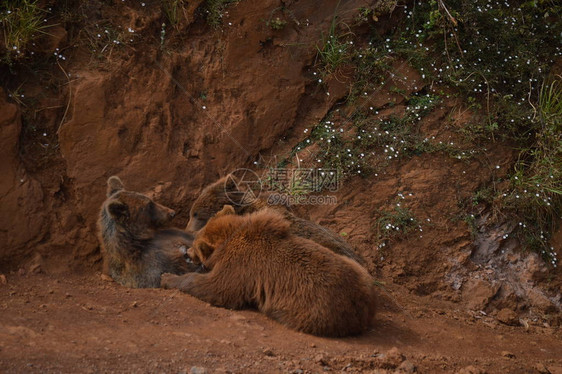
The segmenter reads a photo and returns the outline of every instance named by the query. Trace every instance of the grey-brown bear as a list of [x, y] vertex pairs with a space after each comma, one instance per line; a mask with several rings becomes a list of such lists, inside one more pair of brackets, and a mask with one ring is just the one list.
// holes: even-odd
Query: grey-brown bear
[[173, 210], [157, 203], [145, 195], [135, 192], [125, 190], [122, 181], [116, 176], [111, 176], [107, 182], [107, 198], [102, 206], [98, 222], [98, 230], [104, 264], [104, 272], [122, 285], [136, 288], [159, 287], [161, 274], [165, 272], [176, 274], [181, 274], [195, 270], [195, 265], [187, 263], [182, 250], [186, 251], [192, 244], [193, 236], [180, 230], [166, 227], [175, 213]]
[[186, 228], [187, 232], [195, 233], [203, 227], [211, 217], [221, 210], [224, 205], [232, 205], [238, 215], [255, 212], [265, 208], [272, 208], [283, 214], [290, 223], [290, 231], [295, 235], [309, 239], [323, 246], [336, 253], [351, 258], [364, 266], [365, 262], [341, 236], [328, 229], [308, 220], [298, 217], [283, 205], [268, 205], [267, 194], [263, 197], [255, 198], [239, 188], [240, 182], [234, 175], [230, 174], [205, 187], [190, 209], [190, 218]]

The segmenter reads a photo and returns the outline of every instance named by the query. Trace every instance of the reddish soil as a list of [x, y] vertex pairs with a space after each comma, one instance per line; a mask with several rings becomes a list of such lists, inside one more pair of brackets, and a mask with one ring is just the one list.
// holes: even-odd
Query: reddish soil
[[[547, 266], [538, 255], [522, 251], [521, 245], [510, 235], [514, 224], [500, 220], [483, 206], [472, 207], [479, 215], [472, 228], [463, 219], [475, 191], [507, 173], [517, 155], [510, 143], [471, 144], [455, 130], [474, 119], [459, 98], [449, 97], [419, 123], [422, 136], [478, 150], [469, 160], [457, 160], [441, 151], [388, 161], [376, 175], [350, 177], [336, 193], [337, 204], [296, 207], [298, 213], [343, 234], [367, 261], [369, 271], [381, 282], [380, 305], [372, 331], [358, 338], [326, 339], [293, 332], [253, 311], [232, 311], [211, 307], [189, 296], [161, 289], [128, 289], [100, 278], [101, 260], [95, 222], [105, 195], [105, 182], [110, 175], [119, 174], [128, 189], [146, 193], [178, 212], [174, 226], [185, 227], [190, 205], [203, 187], [236, 168], [275, 166], [332, 109], [338, 108], [349, 91], [346, 73], [319, 85], [313, 73], [317, 43], [329, 28], [337, 3], [341, 24], [352, 25], [358, 8], [375, 2], [304, 1], [244, 0], [228, 8], [221, 29], [213, 30], [193, 11], [200, 2], [191, 2], [177, 27], [167, 27], [165, 44], [160, 41], [163, 17], [158, 1], [91, 1], [73, 9], [83, 16], [75, 21], [52, 17], [53, 28], [42, 45], [44, 61], [1, 70], [0, 101], [0, 372], [315, 372], [346, 371], [365, 372], [562, 373], [561, 296], [562, 270]], [[375, 107], [383, 117], [404, 112], [404, 96], [425, 90], [448, 90], [434, 87], [404, 61], [395, 57], [385, 85], [353, 105]], [[374, 225], [383, 213], [399, 204], [411, 210], [420, 227], [409, 234], [381, 242]], [[382, 35], [400, 22], [400, 10], [353, 32], [359, 40], [372, 29]], [[264, 22], [284, 4], [287, 27], [274, 31]], [[559, 227], [551, 244], [562, 259], [562, 231]], [[298, 155], [304, 165], [314, 166], [312, 147]], [[351, 131], [348, 108], [342, 106], [341, 127]], [[121, 34], [121, 45], [106, 38], [105, 32]], [[15, 91], [26, 93], [24, 98], [14, 100]], [[52, 57], [55, 50], [66, 59]]]
[[398, 372], [448, 373], [472, 366], [471, 372], [506, 373], [547, 372], [560, 373], [562, 369], [562, 348], [559, 331], [555, 328], [532, 324], [527, 328], [506, 326], [481, 313], [473, 313], [429, 297], [412, 296], [403, 287], [392, 286], [387, 289], [371, 331], [359, 337], [340, 339], [325, 339], [291, 331], [254, 311], [233, 311], [212, 307], [192, 297], [173, 291], [158, 289], [127, 289], [114, 283], [101, 280], [99, 275], [83, 276], [68, 273], [63, 276], [23, 275], [13, 274], [0, 290], [0, 307], [2, 311], [2, 323], [0, 327], [0, 370], [8, 372], [189, 372], [194, 367], [204, 368], [209, 372], [257, 373], [270, 372], [329, 372], [336, 371], [381, 373]]

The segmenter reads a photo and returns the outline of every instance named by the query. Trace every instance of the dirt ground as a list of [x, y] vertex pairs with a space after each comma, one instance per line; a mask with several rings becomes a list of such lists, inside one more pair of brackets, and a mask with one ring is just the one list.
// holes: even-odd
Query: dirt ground
[[94, 275], [67, 274], [55, 277], [42, 274], [24, 275], [14, 273], [7, 276], [7, 284], [0, 285], [0, 371], [8, 373], [31, 372], [75, 372], [262, 373], [268, 372], [291, 373], [351, 372], [380, 373], [392, 372], [447, 373], [562, 373], [562, 342], [560, 330], [543, 325], [507, 326], [481, 313], [473, 313], [430, 298], [414, 296], [399, 286], [389, 286], [381, 291], [381, 302], [371, 330], [363, 336], [340, 339], [321, 338], [291, 331], [255, 311], [234, 311], [213, 307], [190, 296], [175, 291], [158, 289], [128, 289]]

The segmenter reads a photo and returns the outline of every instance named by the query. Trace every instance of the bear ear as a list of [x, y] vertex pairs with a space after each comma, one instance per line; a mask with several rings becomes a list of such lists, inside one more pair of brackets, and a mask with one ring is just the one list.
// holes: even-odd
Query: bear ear
[[206, 241], [203, 240], [198, 243], [197, 244], [197, 253], [200, 260], [202, 262], [209, 258], [212, 254], [214, 251], [214, 247]]
[[224, 205], [221, 211], [217, 212], [215, 216], [215, 217], [219, 217], [227, 215], [235, 215], [236, 213], [234, 208], [230, 205]]
[[123, 203], [118, 201], [113, 201], [115, 202], [111, 202], [108, 206], [108, 210], [112, 217], [116, 220], [122, 222], [129, 218], [129, 209], [127, 205]]
[[111, 176], [107, 181], [107, 197], [109, 197], [115, 193], [124, 189], [124, 186], [122, 182], [118, 176]]

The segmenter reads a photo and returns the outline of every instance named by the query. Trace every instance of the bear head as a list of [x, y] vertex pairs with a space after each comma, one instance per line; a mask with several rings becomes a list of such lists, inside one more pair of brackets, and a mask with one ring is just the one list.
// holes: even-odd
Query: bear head
[[108, 179], [107, 193], [108, 197], [104, 204], [103, 213], [115, 223], [117, 230], [124, 232], [135, 238], [151, 238], [155, 230], [168, 224], [175, 215], [175, 211], [155, 202], [145, 195], [135, 192], [125, 190], [122, 182], [118, 177], [113, 176]]
[[190, 211], [190, 218], [185, 230], [188, 232], [195, 233], [202, 229], [210, 219], [226, 205], [230, 204], [238, 214], [245, 205], [244, 202], [247, 194], [240, 187], [240, 182], [238, 178], [232, 174], [230, 174], [205, 188], [193, 204]]
[[226, 240], [232, 231], [232, 225], [225, 225], [224, 222], [216, 222], [220, 217], [236, 215], [235, 209], [230, 205], [224, 205], [222, 209], [212, 217], [204, 227], [199, 231], [195, 240], [191, 248], [187, 252], [187, 254], [195, 265], [205, 265], [206, 261], [212, 254], [217, 246], [218, 246]]

